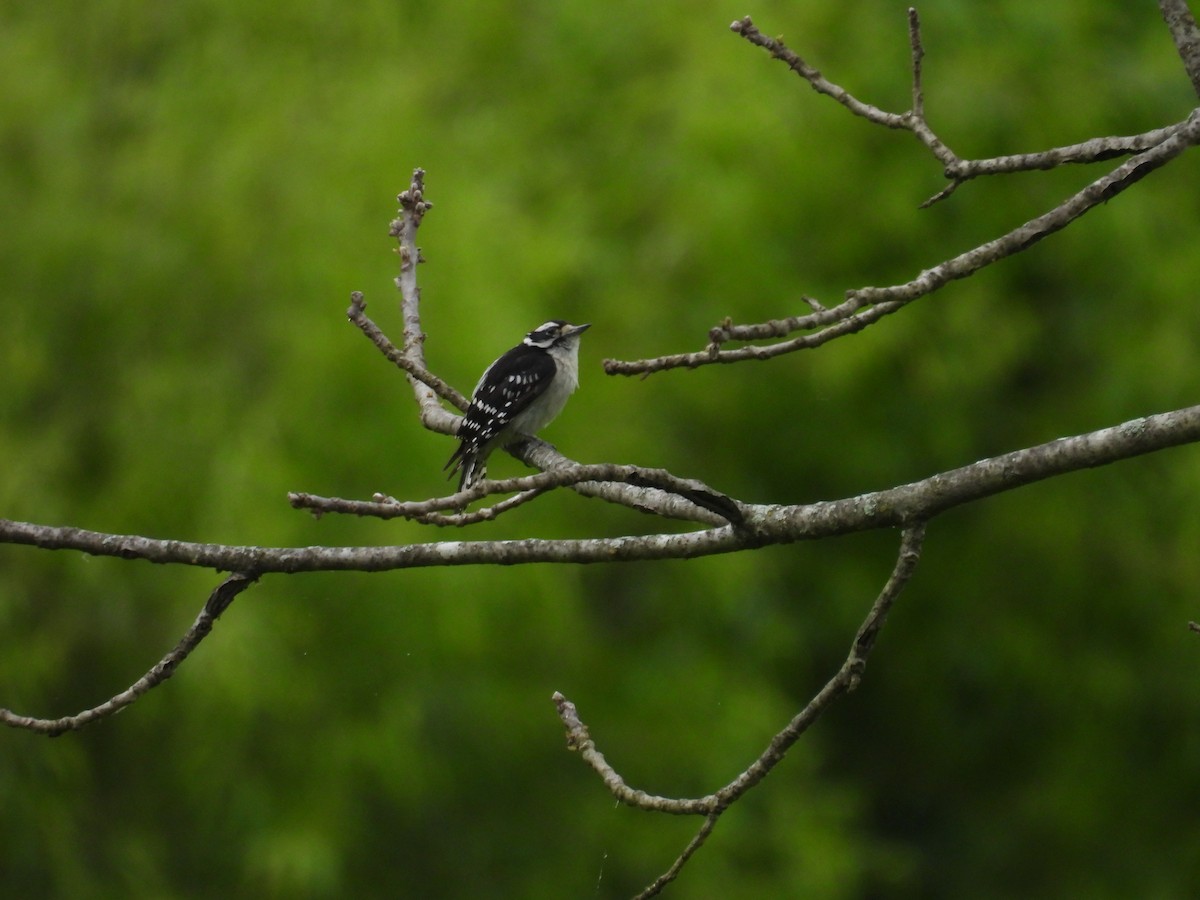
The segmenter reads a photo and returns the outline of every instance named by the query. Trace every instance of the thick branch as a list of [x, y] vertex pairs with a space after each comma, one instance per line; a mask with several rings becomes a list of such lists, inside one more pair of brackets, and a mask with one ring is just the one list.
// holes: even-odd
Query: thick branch
[[71, 549], [95, 555], [214, 568], [220, 570], [289, 573], [311, 571], [384, 571], [408, 568], [488, 564], [509, 565], [542, 562], [590, 563], [692, 558], [873, 529], [895, 527], [929, 519], [941, 512], [997, 493], [1056, 476], [1200, 440], [1200, 405], [1144, 418], [984, 460], [907, 485], [840, 500], [800, 505], [741, 505], [745, 523], [689, 533], [568, 540], [540, 540], [449, 542], [395, 546], [277, 548], [197, 543], [101, 533], [77, 528], [48, 526], [0, 519], [0, 543], [23, 544], [48, 549]]

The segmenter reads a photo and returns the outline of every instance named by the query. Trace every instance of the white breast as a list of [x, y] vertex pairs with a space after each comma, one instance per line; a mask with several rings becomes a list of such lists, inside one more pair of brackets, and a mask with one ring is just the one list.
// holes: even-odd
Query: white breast
[[544, 393], [536, 402], [513, 419], [512, 426], [515, 431], [528, 435], [533, 435], [552, 421], [562, 410], [570, 396], [578, 388], [578, 340], [569, 341], [569, 346], [555, 346], [549, 351], [558, 369], [558, 373]]

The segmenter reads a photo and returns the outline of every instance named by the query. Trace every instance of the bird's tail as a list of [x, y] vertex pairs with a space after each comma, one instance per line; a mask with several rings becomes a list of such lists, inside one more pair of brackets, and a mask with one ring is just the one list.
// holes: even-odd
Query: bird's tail
[[455, 451], [442, 469], [448, 470], [447, 477], [452, 478], [456, 473], [460, 474], [459, 490], [465, 490], [473, 486], [486, 476], [486, 463], [473, 450], [462, 444]]

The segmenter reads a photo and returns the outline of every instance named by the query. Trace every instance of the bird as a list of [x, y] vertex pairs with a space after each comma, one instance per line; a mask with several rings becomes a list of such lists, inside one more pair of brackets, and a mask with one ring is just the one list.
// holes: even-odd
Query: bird
[[460, 444], [443, 468], [451, 476], [460, 471], [460, 491], [468, 489], [485, 477], [488, 456], [496, 448], [533, 435], [552, 421], [562, 410], [569, 397], [578, 387], [578, 353], [580, 337], [592, 324], [573, 325], [559, 319], [553, 319], [528, 332], [521, 343], [501, 355], [485, 370], [473, 392], [471, 402], [457, 429]]

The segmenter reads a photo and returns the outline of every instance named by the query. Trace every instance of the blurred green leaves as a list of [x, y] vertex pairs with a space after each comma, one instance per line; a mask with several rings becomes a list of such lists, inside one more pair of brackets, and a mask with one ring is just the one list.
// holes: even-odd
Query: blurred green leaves
[[[1036, 215], [1097, 174], [1093, 167], [973, 183], [930, 211], [915, 207], [941, 186], [939, 170], [910, 139], [856, 121], [725, 29], [745, 12], [863, 99], [900, 111], [909, 99], [904, 6], [879, 0], [729, 9], [714, 3], [203, 3], [25, 4], [0, 10], [0, 290], [0, 513], [8, 517], [191, 540], [290, 545], [628, 533], [657, 527], [642, 515], [559, 496], [466, 534], [296, 514], [285, 492], [423, 497], [439, 492], [450, 441], [421, 431], [405, 383], [343, 319], [350, 290], [366, 291], [373, 319], [399, 337], [388, 223], [413, 166], [425, 166], [434, 207], [421, 232], [427, 358], [461, 389], [526, 329], [551, 316], [590, 321], [581, 392], [545, 436], [575, 459], [664, 466], [750, 501], [800, 502], [888, 486], [989, 455], [1195, 400], [1197, 166], [1189, 155], [1025, 254], [932, 296], [856, 337], [768, 364], [606, 380], [598, 361], [696, 348], [724, 315], [751, 321], [794, 312], [802, 292], [835, 302], [845, 289], [903, 278]], [[831, 673], [892, 563], [894, 535], [868, 535], [723, 559], [629, 567], [477, 569], [266, 579], [237, 600], [205, 644], [170, 682], [113, 720], [51, 742], [13, 732], [0, 740], [5, 892], [36, 896], [629, 896], [662, 871], [699, 825], [621, 810], [564, 744], [549, 696], [559, 689], [576, 702], [609, 760], [643, 789], [704, 794], [734, 776]], [[1195, 877], [1199, 699], [1195, 694], [1196, 466], [1189, 448], [1001, 496], [933, 523], [922, 568], [895, 611], [862, 683], [722, 825], [672, 890], [677, 896], [1076, 896], [1183, 895]], [[1166, 124], [1196, 103], [1155, 9], [933, 2], [922, 8], [930, 121], [960, 153], [996, 155]], [[127, 686], [170, 647], [195, 616], [217, 575], [0, 547], [1, 704], [36, 715], [71, 714]]]

